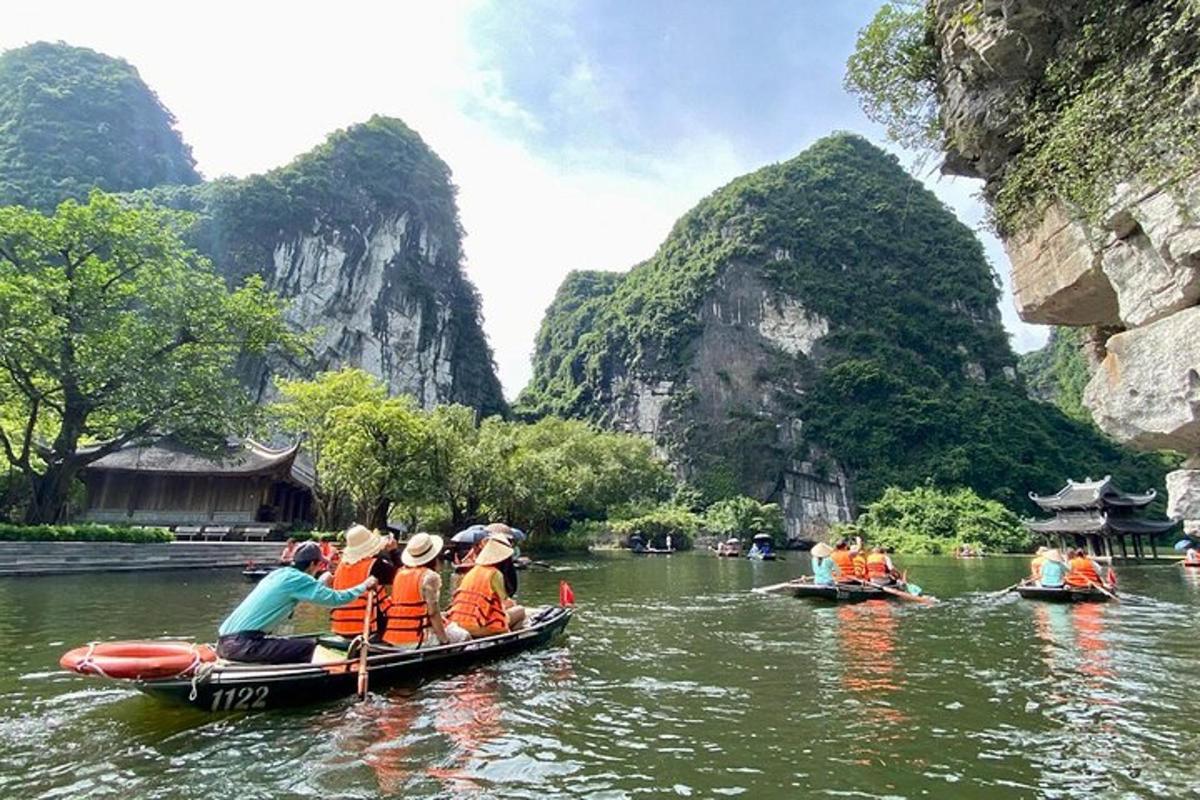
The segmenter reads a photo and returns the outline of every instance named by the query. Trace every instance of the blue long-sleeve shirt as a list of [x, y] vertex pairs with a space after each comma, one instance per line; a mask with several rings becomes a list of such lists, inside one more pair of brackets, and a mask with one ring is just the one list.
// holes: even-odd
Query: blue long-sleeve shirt
[[269, 632], [289, 617], [300, 602], [308, 602], [327, 607], [341, 606], [357, 597], [366, 590], [366, 582], [344, 590], [332, 590], [307, 574], [291, 567], [283, 567], [269, 573], [224, 621], [218, 631], [219, 637], [247, 631]]
[[835, 582], [835, 571], [840, 575], [840, 571], [830, 557], [815, 559], [813, 562], [813, 583], [819, 585], [833, 585]]

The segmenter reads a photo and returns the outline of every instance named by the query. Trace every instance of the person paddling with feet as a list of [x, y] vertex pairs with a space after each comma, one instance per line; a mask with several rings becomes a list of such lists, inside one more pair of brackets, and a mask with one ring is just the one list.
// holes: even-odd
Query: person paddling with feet
[[223, 658], [238, 661], [273, 664], [311, 662], [317, 643], [316, 637], [283, 638], [270, 635], [273, 630], [290, 617], [299, 603], [306, 602], [333, 608], [342, 605], [378, 586], [377, 578], [368, 577], [358, 584], [340, 591], [329, 588], [316, 581], [315, 574], [328, 566], [315, 542], [304, 542], [296, 548], [291, 565], [273, 571], [264, 578], [225, 620], [219, 627], [217, 653]]

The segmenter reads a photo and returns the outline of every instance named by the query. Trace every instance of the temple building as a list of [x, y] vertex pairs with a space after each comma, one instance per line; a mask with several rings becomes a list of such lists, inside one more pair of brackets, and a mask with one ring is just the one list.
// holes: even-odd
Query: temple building
[[127, 446], [93, 462], [82, 472], [87, 491], [87, 505], [82, 517], [87, 522], [175, 527], [184, 526], [265, 526], [281, 530], [312, 521], [314, 471], [297, 446], [274, 450], [251, 440], [229, 440], [223, 453], [212, 455], [199, 453], [171, 439], [163, 439], [149, 445]]
[[1052, 519], [1024, 521], [1028, 530], [1043, 537], [1047, 543], [1064, 550], [1071, 547], [1084, 548], [1092, 555], [1116, 557], [1128, 560], [1132, 550], [1133, 557], [1140, 560], [1146, 556], [1145, 541], [1149, 541], [1152, 554], [1157, 557], [1155, 537], [1171, 530], [1177, 523], [1167, 520], [1154, 520], [1136, 516], [1136, 512], [1147, 507], [1157, 497], [1154, 489], [1142, 494], [1125, 493], [1115, 487], [1110, 475], [1099, 481], [1068, 482], [1066, 486], [1054, 495], [1043, 497], [1030, 492], [1030, 499], [1044, 510], [1055, 514]]

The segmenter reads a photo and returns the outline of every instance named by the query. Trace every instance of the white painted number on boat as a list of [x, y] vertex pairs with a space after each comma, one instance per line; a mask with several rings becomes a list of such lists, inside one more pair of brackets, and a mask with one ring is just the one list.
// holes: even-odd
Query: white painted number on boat
[[222, 689], [214, 692], [211, 711], [226, 710], [241, 710], [262, 709], [266, 707], [266, 698], [269, 693], [269, 687], [265, 686], [249, 687]]

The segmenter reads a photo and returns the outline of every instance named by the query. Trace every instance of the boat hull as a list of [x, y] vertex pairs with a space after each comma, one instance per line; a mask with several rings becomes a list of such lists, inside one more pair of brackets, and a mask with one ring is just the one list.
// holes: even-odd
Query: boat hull
[[877, 587], [868, 585], [853, 585], [841, 584], [832, 586], [811, 584], [796, 584], [789, 589], [793, 597], [820, 599], [834, 602], [853, 603], [876, 599], [899, 599], [895, 596]]
[[1035, 586], [1021, 586], [1016, 589], [1019, 595], [1025, 599], [1065, 603], [1094, 602], [1105, 602], [1110, 599], [1107, 595], [1090, 587], [1082, 589]]
[[[186, 704], [208, 712], [252, 711], [317, 703], [356, 694], [358, 678], [355, 660], [328, 664], [278, 665], [237, 664], [220, 667], [194, 682], [189, 678], [135, 682], [136, 688], [156, 698]], [[459, 644], [405, 651], [387, 650], [368, 657], [369, 687], [374, 689], [406, 682], [418, 682], [436, 675], [456, 672], [483, 661], [499, 658], [545, 645], [564, 630], [573, 615], [571, 608], [554, 607], [539, 615], [530, 626], [522, 630]]]

